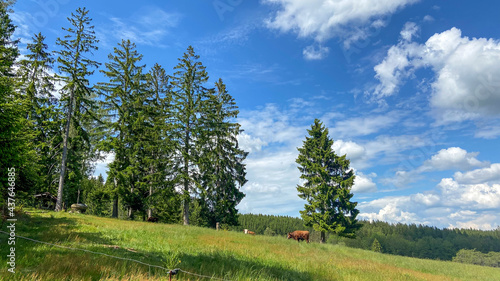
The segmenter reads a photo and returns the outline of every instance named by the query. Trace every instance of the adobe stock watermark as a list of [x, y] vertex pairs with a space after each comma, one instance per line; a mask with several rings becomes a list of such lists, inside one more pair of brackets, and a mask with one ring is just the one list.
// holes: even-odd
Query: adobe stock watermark
[[15, 246], [16, 242], [16, 226], [15, 209], [16, 205], [15, 194], [16, 185], [15, 181], [16, 175], [16, 171], [14, 167], [12, 167], [7, 170], [8, 180], [7, 207], [8, 211], [7, 220], [8, 224], [7, 227], [9, 235], [8, 242], [7, 242], [10, 247], [9, 250], [9, 255], [8, 253], [7, 258], [8, 271], [15, 274], [16, 258], [16, 250]]
[[360, 53], [362, 49], [368, 47], [372, 43], [372, 39], [378, 36], [383, 28], [387, 27], [391, 21], [392, 16], [390, 14], [386, 16], [373, 22], [367, 29], [359, 31], [357, 32], [363, 32], [362, 36], [358, 39], [355, 39], [346, 47], [344, 42], [344, 46], [342, 46], [343, 53], [347, 63], [351, 63], [351, 59], [352, 55]]
[[475, 89], [473, 94], [467, 96], [465, 100], [464, 99], [463, 109], [468, 112], [478, 112], [481, 106], [484, 106], [484, 103], [494, 95], [500, 92], [500, 79], [498, 76], [490, 74], [484, 74], [478, 78], [479, 83]]
[[228, 12], [233, 12], [235, 8], [236, 7], [240, 5], [243, 1], [244, 0], [214, 0], [212, 3], [215, 10], [218, 16], [221, 21], [224, 21], [224, 14]]
[[[421, 140], [415, 139], [416, 142], [422, 141], [423, 143], [417, 147], [408, 150], [408, 153], [404, 156], [400, 154], [397, 160], [399, 163], [395, 169], [387, 169], [382, 177], [387, 183], [395, 185], [399, 189], [408, 184], [407, 180], [413, 181], [418, 179], [421, 173], [426, 171], [419, 170], [427, 159], [428, 160], [437, 153], [439, 144], [442, 137], [442, 133], [437, 127], [426, 133]], [[401, 140], [397, 142], [397, 146], [406, 146], [408, 140]], [[402, 178], [397, 174], [404, 173]]]
[[48, 23], [49, 19], [57, 16], [60, 11], [60, 6], [70, 2], [70, 0], [33, 0], [39, 8], [37, 12], [36, 12], [31, 15], [32, 19], [32, 23], [39, 28], [44, 26]]

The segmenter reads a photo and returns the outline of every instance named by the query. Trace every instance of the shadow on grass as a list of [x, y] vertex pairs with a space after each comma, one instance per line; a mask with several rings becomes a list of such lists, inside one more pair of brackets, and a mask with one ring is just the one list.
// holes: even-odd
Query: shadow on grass
[[[249, 260], [245, 260], [235, 257], [230, 254], [222, 252], [216, 252], [214, 253], [202, 253], [195, 255], [188, 255], [184, 254], [180, 255], [183, 265], [179, 267], [185, 270], [191, 272], [215, 277], [231, 279], [240, 277], [245, 279], [250, 277], [256, 280], [264, 279], [281, 280], [318, 280], [306, 272], [301, 272], [276, 265], [271, 265], [265, 264], [257, 259], [253, 261]], [[181, 276], [189, 277], [191, 276], [181, 273]]]
[[[203, 252], [196, 254], [190, 254], [178, 252], [162, 252], [148, 251], [115, 247], [112, 240], [105, 238], [98, 232], [81, 232], [76, 218], [38, 217], [26, 216], [19, 220], [18, 235], [50, 243], [102, 253], [123, 258], [136, 260], [148, 264], [160, 266], [171, 269], [175, 267], [190, 272], [207, 276], [234, 280], [251, 278], [255, 280], [263, 279], [280, 280], [314, 280], [310, 273], [297, 271], [278, 264], [270, 264], [256, 258], [236, 256], [229, 252]], [[134, 275], [138, 276], [158, 278], [165, 278], [169, 274], [164, 270], [137, 263], [82, 251], [66, 249], [17, 238], [16, 245], [16, 266], [18, 274], [13, 277], [6, 271], [0, 272], [0, 279], [8, 276], [10, 280], [98, 280], [112, 276], [119, 277]], [[6, 264], [8, 258], [3, 254], [8, 252], [7, 235], [0, 234], [0, 246], [1, 252], [0, 263]], [[208, 280], [180, 272], [178, 276], [179, 280]]]

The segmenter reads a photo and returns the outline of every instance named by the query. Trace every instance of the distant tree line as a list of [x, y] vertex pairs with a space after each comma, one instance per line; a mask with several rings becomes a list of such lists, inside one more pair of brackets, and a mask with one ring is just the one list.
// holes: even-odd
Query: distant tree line
[[496, 267], [500, 267], [500, 252], [493, 252], [483, 253], [474, 249], [471, 250], [463, 249], [458, 251], [455, 257], [453, 257], [453, 261], [457, 262], [466, 263], [485, 266]]
[[363, 226], [357, 233], [357, 239], [345, 239], [332, 236], [329, 242], [334, 243], [343, 243], [347, 246], [365, 249], [370, 249], [375, 239], [381, 244], [381, 252], [386, 253], [421, 258], [447, 260], [451, 260], [462, 249], [476, 249], [481, 252], [486, 253], [491, 251], [500, 252], [500, 229], [489, 231], [484, 231], [468, 229], [442, 229], [427, 226], [411, 224], [391, 224], [379, 221], [371, 222], [364, 221]]
[[[373, 222], [365, 221], [360, 221], [362, 226], [356, 233], [356, 238], [347, 238], [332, 234], [327, 235], [327, 243], [338, 244], [346, 246], [390, 254], [429, 259], [450, 260], [460, 262], [492, 266], [497, 266], [500, 261], [500, 229], [485, 231], [469, 229], [442, 229], [427, 226], [411, 224], [394, 224], [378, 221]], [[265, 215], [243, 214], [239, 217], [240, 226], [231, 228], [236, 231], [244, 229], [249, 229], [261, 235], [276, 235], [285, 237], [286, 233], [296, 230], [310, 230], [313, 241], [319, 242], [321, 234], [310, 227], [305, 227], [302, 219], [293, 217]]]
[[[243, 161], [248, 154], [237, 145], [240, 126], [237, 122], [238, 108], [221, 78], [209, 84], [209, 76], [194, 49], [190, 45], [170, 74], [158, 63], [148, 69], [142, 62], [142, 57], [131, 40], [121, 40], [105, 62], [96, 61], [93, 55], [98, 49], [98, 42], [88, 10], [79, 7], [68, 19], [68, 26], [63, 28], [63, 36], [57, 39], [52, 51], [41, 33], [35, 34], [27, 46], [26, 55], [19, 60], [18, 40], [12, 38], [15, 28], [9, 16], [11, 2], [0, 1], [0, 130], [1, 174], [0, 179], [1, 201], [3, 206], [7, 196], [7, 168], [16, 167], [16, 193], [18, 204], [34, 205], [33, 195], [45, 192], [57, 195], [56, 212], [78, 201], [89, 205], [89, 212], [95, 215], [141, 219], [154, 216], [164, 222], [193, 224], [214, 227], [216, 222], [230, 226], [238, 223], [237, 204], [246, 196], [239, 190], [246, 182], [246, 173]], [[95, 163], [106, 153], [115, 157], [110, 165], [107, 180], [92, 177]], [[96, 84], [89, 82], [95, 71], [99, 71], [103, 78]]]

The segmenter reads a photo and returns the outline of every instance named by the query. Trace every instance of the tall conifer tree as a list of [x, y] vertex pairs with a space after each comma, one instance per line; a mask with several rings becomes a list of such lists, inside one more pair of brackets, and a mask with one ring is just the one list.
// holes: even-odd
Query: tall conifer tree
[[353, 170], [349, 168], [350, 162], [345, 155], [341, 156], [337, 156], [332, 148], [333, 140], [328, 137], [328, 129], [324, 127], [320, 120], [316, 119], [310, 130], [307, 131], [309, 135], [303, 143], [303, 147], [298, 148], [299, 155], [296, 161], [302, 174], [300, 178], [304, 181], [303, 185], [298, 185], [297, 189], [299, 193], [299, 197], [306, 200], [305, 209], [300, 212], [306, 226], [311, 226], [317, 231], [321, 232], [321, 242], [325, 243], [325, 236], [326, 232], [330, 232], [347, 237], [355, 237], [355, 231], [361, 227], [356, 218], [359, 212], [356, 208], [357, 203], [350, 201], [353, 196], [351, 190], [355, 177]]
[[110, 82], [99, 83], [98, 88], [105, 97], [104, 105], [108, 112], [109, 121], [108, 126], [110, 130], [104, 144], [107, 150], [115, 153], [115, 159], [110, 165], [110, 170], [108, 176], [113, 178], [116, 184], [114, 195], [116, 202], [119, 194], [123, 197], [124, 203], [129, 209], [128, 217], [133, 218], [133, 211], [143, 207], [142, 194], [137, 189], [137, 185], [142, 175], [140, 173], [142, 152], [140, 151], [142, 143], [140, 140], [143, 136], [144, 114], [148, 114], [144, 110], [146, 87], [145, 81], [146, 77], [143, 72], [144, 66], [139, 64], [143, 56], [137, 52], [135, 44], [128, 40], [122, 40], [109, 56], [109, 62], [105, 64], [106, 70], [100, 71], [108, 78]]
[[178, 221], [179, 206], [177, 204], [178, 195], [174, 188], [175, 170], [174, 163], [171, 159], [174, 152], [175, 143], [173, 142], [172, 133], [174, 123], [173, 119], [172, 96], [171, 87], [169, 81], [169, 77], [166, 72], [159, 64], [155, 64], [147, 75], [147, 86], [149, 101], [146, 108], [148, 112], [148, 125], [146, 128], [144, 136], [147, 141], [145, 144], [145, 164], [148, 168], [145, 177], [149, 190], [147, 203], [148, 205], [148, 217], [157, 216], [153, 214], [153, 209], [164, 214], [170, 213], [170, 216], [163, 216], [162, 220], [170, 222]]
[[183, 193], [183, 224], [189, 225], [189, 205], [191, 197], [191, 193], [196, 191], [199, 186], [195, 179], [199, 177], [199, 170], [197, 166], [198, 156], [196, 149], [196, 143], [202, 136], [203, 130], [207, 130], [204, 125], [203, 117], [208, 105], [207, 101], [210, 97], [212, 91], [204, 87], [209, 78], [205, 68], [199, 60], [199, 56], [195, 54], [194, 50], [190, 45], [185, 53], [179, 60], [179, 64], [174, 68], [176, 71], [171, 79], [173, 100], [173, 109], [175, 122], [174, 126], [173, 135], [175, 141], [177, 150], [175, 154], [179, 170], [176, 176], [181, 186]]
[[[12, 11], [8, 8], [16, 1], [0, 1], [0, 117], [0, 194], [4, 199], [7, 191], [7, 184], [8, 174], [15, 174], [15, 182], [16, 200], [22, 200], [26, 198], [31, 198], [31, 190], [38, 180], [38, 168], [31, 163], [36, 163], [37, 157], [33, 141], [34, 136], [31, 125], [27, 119], [25, 114], [29, 109], [29, 104], [23, 93], [16, 88], [16, 79], [13, 67], [18, 56], [18, 40], [13, 40], [12, 38], [15, 28], [8, 13]], [[1, 200], [0, 205], [5, 201]]]
[[228, 92], [221, 78], [215, 84], [215, 93], [211, 95], [209, 102], [209, 108], [204, 117], [206, 129], [198, 144], [200, 153], [199, 165], [201, 174], [200, 177], [201, 192], [200, 197], [201, 210], [209, 226], [215, 227], [216, 222], [228, 225], [238, 225], [238, 213], [236, 206], [246, 196], [238, 189], [246, 183], [245, 174], [245, 165], [242, 163], [248, 154], [238, 147], [237, 137], [240, 132], [240, 125], [235, 120], [239, 112], [233, 97]]
[[[95, 36], [94, 27], [90, 25], [92, 19], [87, 16], [89, 11], [84, 8], [79, 8], [67, 19], [70, 23], [71, 27], [62, 29], [68, 33], [64, 37], [64, 39], [58, 38], [56, 43], [61, 46], [61, 50], [56, 52], [58, 55], [59, 70], [63, 76], [61, 78], [64, 84], [61, 94], [61, 98], [64, 105], [64, 110], [66, 114], [63, 138], [63, 150], [56, 207], [56, 211], [62, 210], [63, 191], [68, 161], [68, 148], [70, 144], [70, 131], [73, 129], [78, 137], [73, 144], [72, 148], [80, 148], [84, 146], [82, 142], [90, 139], [81, 121], [96, 109], [92, 93], [93, 89], [89, 84], [87, 77], [93, 73], [92, 68], [98, 67], [98, 63], [87, 56], [92, 55], [92, 51], [97, 50], [96, 45], [98, 41]], [[75, 155], [73, 162], [78, 162], [84, 160]], [[75, 173], [80, 171], [74, 170]]]
[[62, 113], [59, 108], [59, 103], [57, 98], [53, 96], [56, 81], [54, 76], [51, 72], [54, 61], [44, 41], [45, 37], [40, 33], [34, 36], [32, 43], [27, 44], [28, 53], [25, 60], [20, 60], [18, 74], [19, 78], [20, 90], [27, 102], [29, 109], [25, 114], [27, 119], [31, 122], [32, 130], [34, 133], [34, 142], [38, 157], [40, 183], [36, 188], [37, 192], [53, 191], [52, 185], [57, 182], [58, 161], [60, 161], [59, 145], [62, 141]]

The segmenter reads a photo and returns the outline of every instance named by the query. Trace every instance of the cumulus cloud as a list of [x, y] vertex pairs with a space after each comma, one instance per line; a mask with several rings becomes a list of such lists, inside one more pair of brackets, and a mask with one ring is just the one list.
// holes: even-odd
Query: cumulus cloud
[[339, 140], [335, 141], [332, 147], [336, 154], [339, 155], [346, 155], [348, 159], [352, 162], [356, 162], [365, 160], [366, 154], [366, 150], [363, 146], [356, 143], [352, 141], [348, 141]]
[[[422, 174], [427, 172], [451, 170], [458, 170], [467, 171], [479, 167], [485, 167], [490, 163], [481, 161], [476, 158], [479, 153], [475, 152], [469, 152], [459, 147], [451, 147], [446, 149], [442, 149], [428, 159], [424, 161], [422, 165], [410, 170], [400, 170], [396, 171], [393, 177], [381, 179], [384, 184], [391, 184], [400, 188], [407, 187], [412, 183], [417, 181], [423, 178]], [[456, 173], [455, 176], [458, 180], [461, 177], [465, 177], [460, 173]], [[466, 177], [470, 177], [468, 172]], [[477, 182], [482, 182], [482, 179]]]
[[375, 183], [373, 182], [373, 178], [377, 176], [375, 173], [371, 173], [367, 175], [359, 171], [356, 171], [356, 175], [353, 187], [352, 188], [352, 192], [357, 193], [362, 193], [375, 192], [377, 191], [377, 187]]
[[414, 36], [416, 35], [419, 30], [419, 27], [413, 22], [407, 22], [404, 27], [400, 34], [403, 40], [407, 41], [411, 41]]
[[487, 167], [463, 173], [461, 172], [455, 172], [454, 178], [459, 182], [463, 184], [475, 184], [487, 182], [500, 182], [500, 163], [495, 163]]
[[300, 173], [295, 162], [298, 155], [297, 147], [302, 143], [310, 125], [306, 126], [297, 125], [292, 113], [298, 110], [296, 106], [300, 99], [290, 99], [290, 108], [283, 108], [270, 104], [255, 110], [241, 112], [238, 121], [244, 131], [238, 138], [240, 146], [246, 151], [251, 152], [245, 161], [247, 172], [248, 183], [241, 188], [246, 196], [238, 206], [241, 213], [256, 213], [297, 215], [297, 206], [303, 205], [303, 201], [297, 195], [296, 187], [300, 179]]
[[411, 76], [417, 69], [426, 68], [431, 68], [435, 75], [430, 85], [432, 91], [430, 102], [433, 114], [438, 124], [446, 124], [468, 120], [473, 120], [487, 116], [500, 117], [500, 95], [500, 41], [495, 39], [479, 38], [470, 38], [462, 35], [461, 30], [454, 27], [441, 33], [434, 34], [423, 45], [412, 41], [417, 28], [414, 24], [406, 24], [401, 34], [402, 38], [398, 44], [390, 48], [382, 62], [374, 67], [376, 74], [375, 76], [380, 82], [370, 94], [374, 99], [382, 99], [397, 93], [404, 80]]
[[291, 118], [289, 112], [281, 110], [274, 104], [266, 104], [264, 107], [256, 110], [248, 111], [241, 111], [240, 116], [238, 120], [246, 134], [250, 135], [255, 140], [262, 144], [281, 144], [299, 146], [304, 137], [309, 126], [297, 126]]
[[242, 132], [242, 133], [238, 135], [238, 144], [240, 148], [247, 152], [252, 153], [256, 152], [261, 151], [262, 147], [268, 144], [264, 141], [259, 138], [253, 137], [250, 135], [244, 132]]
[[436, 154], [432, 156], [429, 160], [425, 161], [423, 165], [419, 169], [419, 171], [426, 171], [439, 170], [439, 171], [456, 169], [461, 170], [469, 170], [472, 168], [483, 166], [488, 164], [478, 160], [477, 157], [479, 153], [477, 152], [472, 152], [470, 153], [463, 149], [459, 147], [449, 147], [451, 148], [441, 150]]
[[263, 2], [269, 4], [273, 4], [278, 7], [276, 13], [265, 22], [269, 28], [278, 30], [282, 32], [292, 32], [297, 34], [301, 38], [311, 38], [320, 43], [332, 38], [337, 37], [345, 40], [345, 47], [348, 49], [350, 44], [354, 41], [367, 38], [370, 33], [370, 28], [379, 28], [386, 25], [383, 17], [389, 16], [403, 8], [418, 1], [419, 0], [381, 0], [377, 1], [363, 0], [313, 0], [309, 1], [295, 0], [264, 0]]
[[490, 184], [486, 183], [472, 184], [459, 183], [457, 179], [449, 178], [443, 178], [439, 184], [432, 190], [420, 193], [413, 194], [406, 196], [397, 196], [387, 197], [367, 202], [362, 202], [359, 206], [361, 212], [359, 217], [370, 220], [381, 220], [395, 223], [399, 222], [404, 223], [429, 224], [444, 227], [474, 228], [488, 230], [497, 228], [500, 224], [500, 216], [498, 211], [500, 208], [500, 184]]
[[407, 157], [401, 154], [406, 151], [422, 147], [431, 144], [431, 140], [423, 135], [407, 135], [393, 136], [381, 135], [368, 141], [358, 142], [340, 139], [335, 139], [332, 147], [338, 155], [342, 155], [346, 154], [348, 159], [350, 159], [352, 166], [360, 170], [368, 168], [373, 165], [372, 160], [377, 159], [377, 164], [388, 164], [401, 163], [402, 159], [406, 159]]

